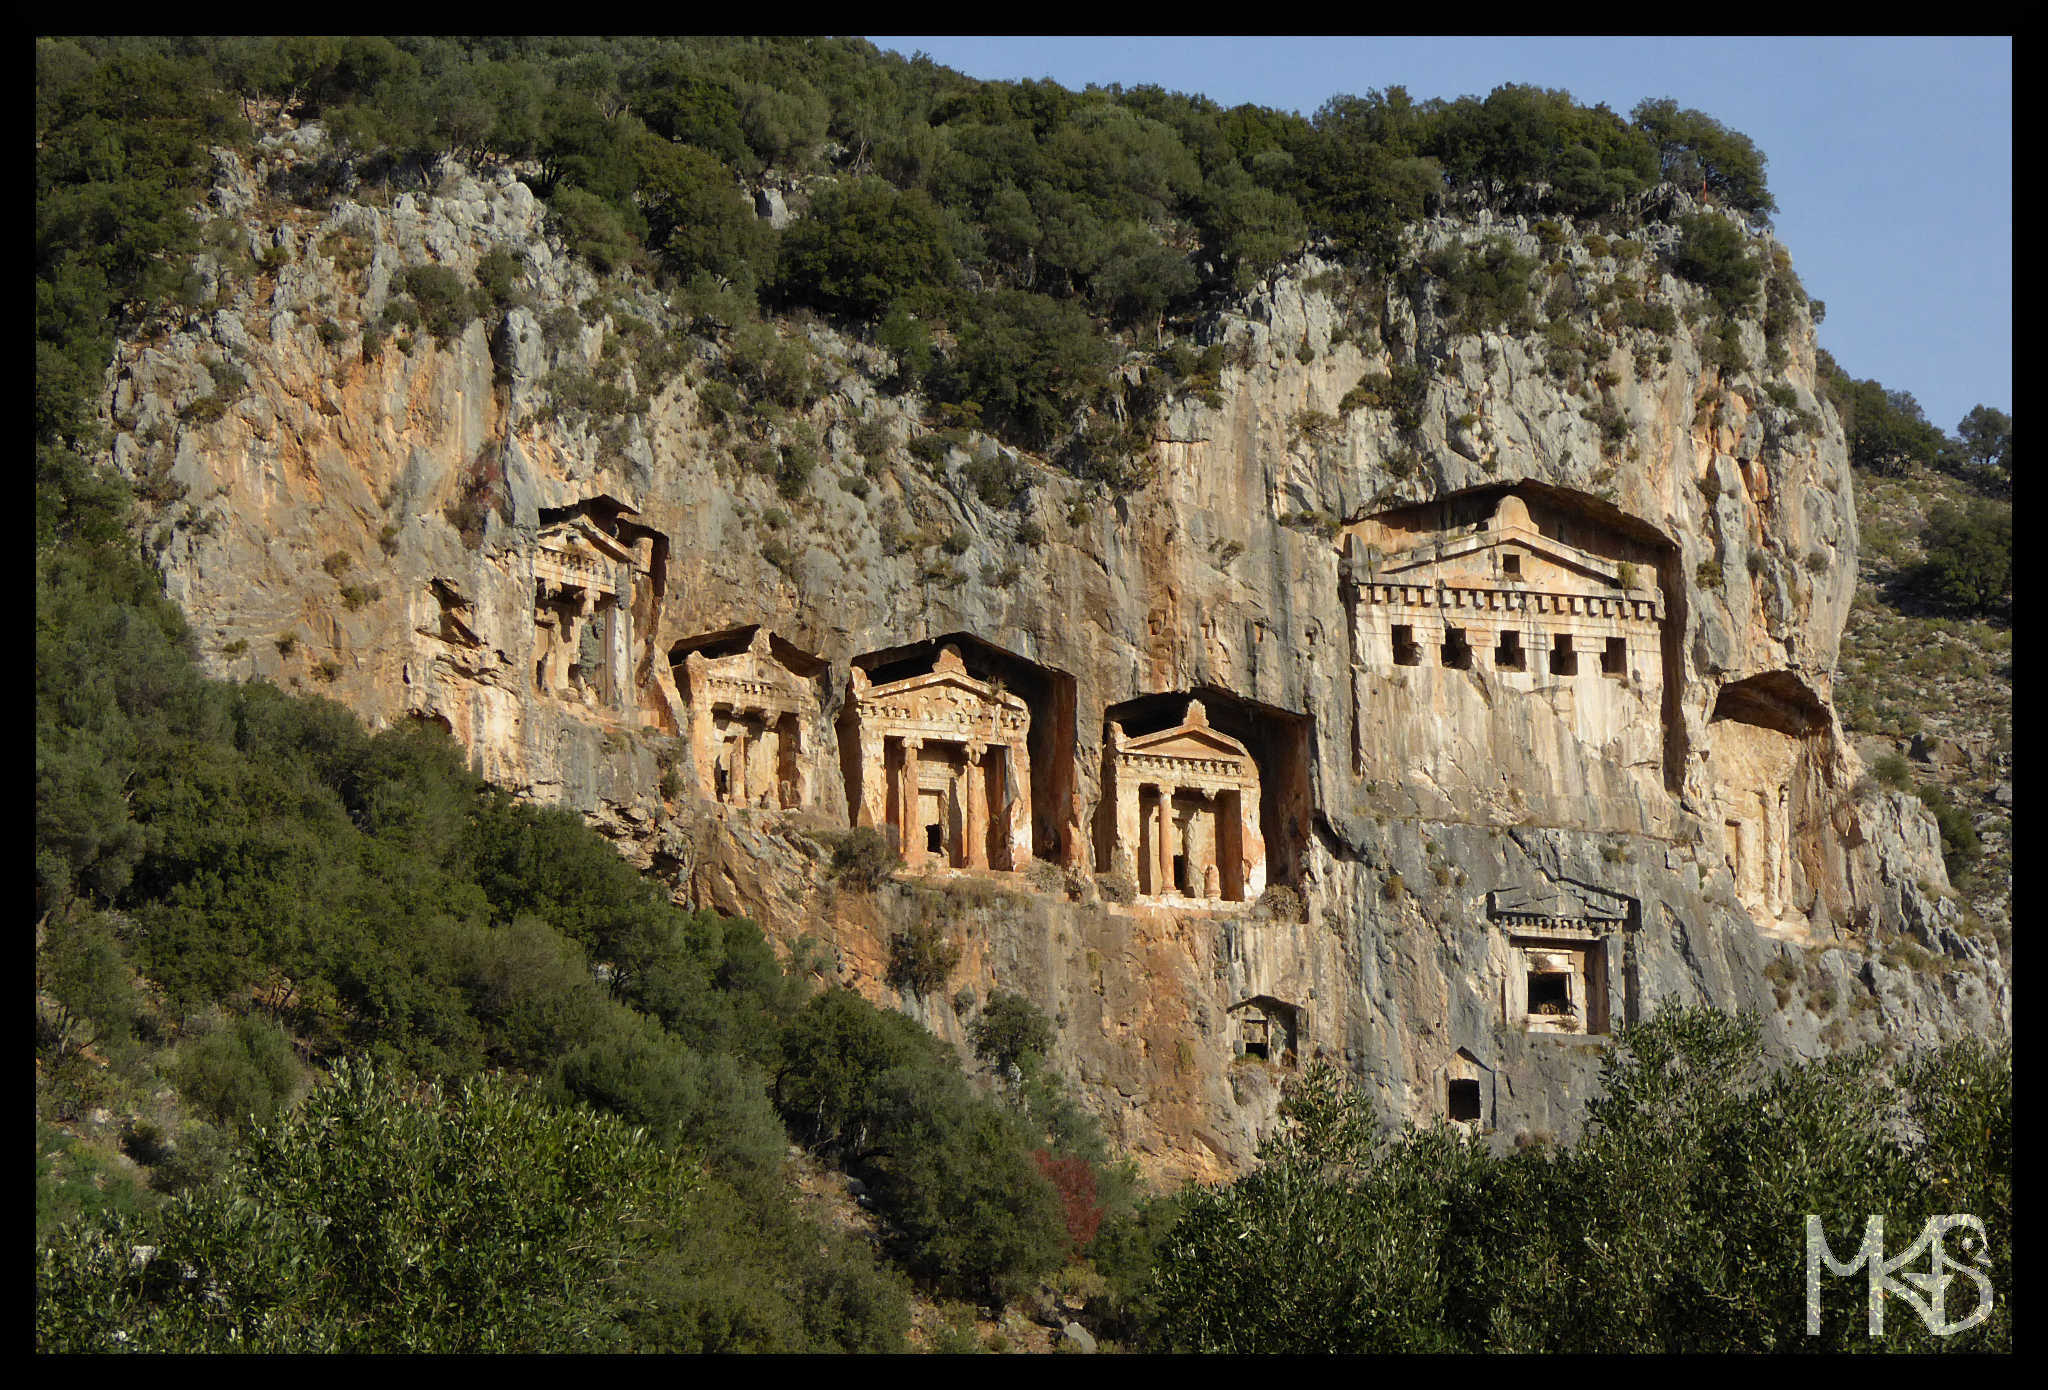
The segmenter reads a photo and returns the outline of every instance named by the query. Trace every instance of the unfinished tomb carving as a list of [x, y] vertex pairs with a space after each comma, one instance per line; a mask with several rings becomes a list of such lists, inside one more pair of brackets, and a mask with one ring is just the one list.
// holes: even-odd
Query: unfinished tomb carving
[[689, 711], [689, 732], [701, 797], [724, 804], [789, 810], [816, 805], [820, 759], [825, 748], [818, 679], [828, 664], [773, 636], [766, 628], [752, 627], [687, 640], [672, 649], [672, 659], [681, 673]]
[[854, 665], [848, 715], [857, 761], [855, 818], [858, 824], [881, 827], [909, 867], [1021, 870], [1032, 860], [1030, 731], [1033, 714], [1021, 697], [969, 674], [958, 645], [943, 646], [928, 672], [874, 684], [860, 664]]
[[[1360, 665], [1373, 669], [1436, 664], [1463, 670], [1483, 665], [1531, 678], [1600, 675], [1637, 682], [1652, 691], [1652, 708], [1662, 684], [1661, 633], [1666, 608], [1647, 554], [1638, 564], [1606, 557], [1539, 530], [1522, 498], [1511, 492], [1500, 497], [1488, 521], [1461, 524], [1449, 515], [1445, 531], [1417, 536], [1413, 517], [1388, 515], [1377, 529], [1355, 531], [1347, 541], [1346, 558], [1352, 581], [1355, 651]], [[1373, 554], [1375, 543], [1408, 543], [1394, 554]]]
[[1266, 854], [1259, 826], [1261, 797], [1258, 767], [1245, 745], [1211, 727], [1202, 701], [1190, 700], [1183, 721], [1173, 727], [1133, 737], [1114, 719], [1107, 726], [1116, 813], [1113, 863], [1132, 878], [1141, 897], [1172, 897], [1239, 902], [1258, 897], [1266, 885]]
[[1355, 770], [1362, 775], [1388, 773], [1417, 796], [1419, 813], [1461, 812], [1510, 792], [1553, 805], [1501, 801], [1499, 814], [1510, 819], [1527, 812], [1579, 825], [1588, 814], [1604, 828], [1654, 831], [1641, 807], [1663, 805], [1667, 603], [1658, 578], [1671, 548], [1650, 527], [1586, 497], [1521, 485], [1531, 492], [1482, 490], [1381, 513], [1358, 524], [1346, 537], [1342, 571], [1351, 620]]
[[1718, 694], [1707, 728], [1705, 767], [1711, 774], [1713, 818], [1721, 824], [1723, 858], [1740, 904], [1765, 931], [1798, 938], [1808, 933], [1812, 893], [1803, 887], [1812, 880], [1800, 871], [1798, 851], [1802, 835], [1826, 834], [1818, 809], [1827, 803], [1820, 785], [1822, 750], [1830, 724], [1824, 705], [1795, 674], [1778, 670], [1726, 685]]
[[[625, 518], [635, 510], [612, 498], [599, 496], [561, 510], [544, 510], [532, 555], [534, 618], [533, 673], [536, 693], [599, 712], [624, 715], [634, 709], [636, 643], [644, 645], [656, 627], [665, 560], [666, 538]], [[664, 722], [658, 709], [653, 720]]]
[[1633, 905], [1627, 898], [1573, 885], [1570, 889], [1552, 886], [1533, 889], [1496, 890], [1489, 895], [1489, 914], [1506, 937], [1506, 963], [1501, 982], [1503, 1023], [1533, 1034], [1603, 1035], [1609, 1031], [1611, 1010], [1609, 941], [1632, 925]]

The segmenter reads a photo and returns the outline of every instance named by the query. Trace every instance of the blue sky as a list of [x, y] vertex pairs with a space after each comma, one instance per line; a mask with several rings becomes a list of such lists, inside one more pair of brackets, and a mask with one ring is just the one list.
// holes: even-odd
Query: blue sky
[[1773, 222], [1810, 294], [1828, 304], [1820, 341], [1852, 375], [1914, 393], [1933, 422], [1949, 431], [1975, 403], [2011, 410], [2012, 45], [2009, 38], [1532, 38], [870, 37], [881, 48], [926, 53], [948, 67], [985, 79], [1050, 78], [1066, 86], [1153, 83], [1233, 105], [1247, 102], [1309, 114], [1333, 95], [1401, 85], [1416, 99], [1484, 95], [1506, 81], [1567, 89], [1582, 103], [1604, 102], [1624, 115], [1644, 97], [1670, 97], [1750, 136], [1768, 157], [1767, 177], [1780, 209]]

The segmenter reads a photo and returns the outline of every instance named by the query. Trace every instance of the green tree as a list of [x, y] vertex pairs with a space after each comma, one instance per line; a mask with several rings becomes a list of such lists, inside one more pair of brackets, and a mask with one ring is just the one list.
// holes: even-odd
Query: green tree
[[[1449, 1192], [1416, 1192], [1415, 1175], [1379, 1144], [1364, 1101], [1323, 1064], [1314, 1064], [1290, 1091], [1282, 1111], [1290, 1124], [1261, 1146], [1259, 1168], [1227, 1187], [1198, 1190], [1183, 1197], [1181, 1217], [1162, 1241], [1155, 1283], [1160, 1336], [1172, 1351], [1235, 1353], [1450, 1350], [1458, 1343], [1441, 1316], [1442, 1282], [1435, 1249]], [[1456, 1140], [1440, 1136], [1402, 1152], [1435, 1168], [1467, 1161]]]
[[1067, 1242], [1064, 1206], [1057, 1190], [1032, 1157], [1033, 1137], [1020, 1116], [973, 1093], [956, 1067], [909, 1066], [892, 1069], [874, 1078], [869, 1102], [875, 1140], [860, 1163], [882, 1211], [898, 1226], [905, 1265], [949, 1296], [1005, 1302], [1060, 1265]]
[[[1992, 1287], [2009, 1290], [2010, 1130], [2010, 1053], [1968, 1042], [1893, 1066], [1874, 1051], [1773, 1066], [1755, 1020], [1693, 1008], [1669, 1010], [1618, 1035], [1581, 1141], [1565, 1152], [1532, 1146], [1497, 1158], [1446, 1129], [1376, 1139], [1360, 1101], [1326, 1073], [1308, 1072], [1286, 1105], [1292, 1124], [1263, 1148], [1261, 1167], [1232, 1185], [1187, 1193], [1181, 1218], [1161, 1241], [1153, 1286], [1160, 1335], [1171, 1348], [1233, 1351], [1438, 1350], [1731, 1352], [1867, 1349], [1861, 1281], [1824, 1280], [1822, 1337], [1807, 1338], [1803, 1280], [1806, 1215], [1818, 1214], [1838, 1249], [1872, 1211], [1886, 1214], [1887, 1230], [1914, 1231], [1930, 1215], [1962, 1209], [1980, 1216], [1993, 1236]], [[1887, 1319], [1884, 1349], [1929, 1350], [1940, 1341], [1908, 1316]], [[2002, 1297], [1992, 1318], [1957, 1344], [1982, 1349], [2009, 1344], [2010, 1322]]]
[[1741, 230], [1726, 219], [1706, 213], [1679, 219], [1680, 238], [1669, 255], [1673, 271], [1682, 277], [1706, 288], [1725, 315], [1748, 314], [1762, 281], [1762, 267], [1749, 253], [1748, 242]]
[[1819, 359], [1823, 386], [1842, 417], [1852, 465], [1886, 476], [1902, 475], [1914, 465], [1932, 467], [1941, 463], [1950, 447], [1939, 429], [1926, 420], [1920, 405], [1909, 392], [1889, 390], [1876, 380], [1852, 380], [1823, 349]]
[[1071, 302], [1018, 291], [997, 291], [959, 300], [953, 309], [958, 342], [935, 373], [935, 390], [946, 400], [979, 405], [983, 421], [1009, 432], [1024, 446], [1040, 450], [1063, 438], [1081, 411], [1101, 394], [1112, 351], [1084, 310]]
[[1776, 204], [1765, 183], [1765, 157], [1747, 137], [1697, 110], [1681, 109], [1669, 98], [1642, 101], [1631, 112], [1635, 123], [1656, 145], [1662, 176], [1688, 191], [1709, 194], [1725, 204], [1756, 219], [1776, 211]]
[[943, 221], [932, 200], [917, 190], [901, 194], [877, 178], [831, 184], [817, 193], [809, 216], [796, 222], [784, 233], [779, 272], [780, 289], [788, 297], [859, 318], [873, 318], [890, 304], [946, 284], [954, 274]]
[[1029, 1061], [1043, 1059], [1049, 1054], [1055, 1038], [1052, 1023], [1038, 1007], [1022, 995], [997, 990], [990, 995], [979, 1016], [968, 1030], [976, 1056], [999, 1073], [1022, 1067]]
[[1910, 588], [1939, 604], [1969, 613], [1992, 615], [2003, 612], [2010, 603], [2013, 588], [2012, 521], [2011, 505], [1979, 498], [1960, 508], [1944, 502], [1934, 506], [1920, 539], [1927, 558], [1909, 578]]
[[858, 1153], [874, 1141], [876, 1114], [871, 1091], [881, 1073], [901, 1067], [942, 1067], [952, 1065], [934, 1038], [911, 1018], [872, 1006], [850, 990], [835, 987], [814, 998], [794, 1017], [782, 1038], [782, 1064], [773, 1082], [777, 1107], [802, 1138], [814, 1144], [838, 1146]]
[[1964, 458], [1981, 467], [1991, 469], [2010, 478], [2012, 471], [2012, 418], [2004, 412], [1979, 404], [1965, 415], [1957, 427]]
[[702, 271], [720, 276], [750, 293], [773, 265], [774, 233], [765, 221], [757, 217], [729, 169], [708, 153], [649, 135], [641, 148], [639, 199], [649, 226], [649, 240], [665, 268], [684, 281]]
[[138, 1014], [138, 999], [126, 963], [103, 917], [95, 913], [67, 913], [49, 918], [37, 954], [37, 990], [50, 996], [57, 1008], [48, 1024], [50, 1049], [57, 1062], [76, 1047], [126, 1036]]

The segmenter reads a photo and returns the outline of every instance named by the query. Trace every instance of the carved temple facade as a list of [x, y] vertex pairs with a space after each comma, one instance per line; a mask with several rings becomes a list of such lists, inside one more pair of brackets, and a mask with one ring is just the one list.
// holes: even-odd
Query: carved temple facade
[[1606, 676], [1644, 686], [1649, 707], [1657, 709], [1662, 683], [1661, 633], [1666, 608], [1652, 569], [1608, 558], [1545, 534], [1534, 525], [1525, 501], [1511, 493], [1500, 498], [1488, 525], [1446, 534], [1375, 562], [1356, 533], [1346, 552], [1354, 587], [1354, 648], [1359, 665], [1376, 670], [1435, 665], [1459, 669], [1487, 668], [1532, 679]]
[[1023, 698], [969, 675], [957, 646], [942, 647], [929, 672], [875, 684], [858, 664], [852, 670], [849, 709], [857, 767], [856, 824], [880, 827], [910, 868], [1024, 870], [1032, 859], [1030, 736], [1031, 712]]
[[1387, 808], [1424, 817], [1468, 817], [1476, 808], [1498, 824], [1534, 819], [1628, 833], [1668, 834], [1667, 731], [1677, 712], [1666, 707], [1667, 601], [1660, 576], [1672, 550], [1652, 528], [1592, 498], [1556, 493], [1487, 490], [1385, 512], [1358, 523], [1346, 536], [1340, 571], [1349, 609], [1354, 773], [1392, 789]]
[[1171, 728], [1131, 737], [1113, 720], [1108, 726], [1115, 819], [1111, 863], [1134, 881], [1139, 898], [1237, 902], [1257, 899], [1266, 886], [1266, 852], [1260, 829], [1260, 782], [1257, 764], [1245, 745], [1209, 726], [1203, 703], [1190, 700], [1184, 721]]
[[685, 644], [677, 665], [689, 714], [689, 731], [700, 797], [726, 805], [791, 810], [814, 806], [818, 799], [819, 759], [825, 752], [817, 677], [827, 664], [773, 637], [765, 627], [755, 627], [741, 649], [736, 641], [697, 639], [700, 645]]
[[610, 498], [596, 498], [542, 524], [532, 552], [534, 686], [536, 693], [605, 714], [623, 716], [637, 713], [635, 666], [636, 626], [651, 635], [659, 605], [661, 537], [622, 518], [633, 510]]
[[1307, 1040], [1307, 1013], [1301, 1006], [1267, 995], [1255, 995], [1231, 1006], [1227, 1013], [1231, 1026], [1234, 1055], [1290, 1066], [1297, 1066], [1300, 1053]]
[[1509, 1027], [1536, 1034], [1604, 1035], [1609, 1032], [1614, 1005], [1609, 945], [1632, 924], [1631, 902], [1623, 897], [1585, 888], [1499, 889], [1489, 894], [1489, 914], [1505, 938], [1506, 962], [1501, 976], [1502, 1022]]

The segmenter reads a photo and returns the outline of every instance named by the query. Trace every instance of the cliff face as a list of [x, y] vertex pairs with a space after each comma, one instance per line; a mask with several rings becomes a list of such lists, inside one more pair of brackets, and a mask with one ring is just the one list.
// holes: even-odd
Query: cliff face
[[[817, 326], [806, 330], [832, 386], [808, 414], [823, 457], [797, 500], [742, 466], [701, 402], [707, 362], [662, 363], [646, 344], [676, 341], [671, 312], [650, 293], [598, 280], [546, 240], [542, 208], [518, 180], [446, 167], [436, 191], [308, 213], [267, 192], [319, 144], [311, 128], [266, 144], [253, 170], [224, 155], [215, 201], [277, 265], [165, 340], [124, 344], [112, 371], [113, 460], [150, 500], [162, 568], [216, 671], [334, 695], [375, 723], [416, 716], [443, 722], [493, 781], [580, 809], [688, 902], [753, 915], [785, 942], [818, 937], [820, 969], [960, 1040], [974, 991], [1021, 990], [1061, 1020], [1058, 1064], [1155, 1174], [1220, 1177], [1249, 1158], [1287, 1060], [1327, 1054], [1367, 1087], [1389, 1119], [1452, 1115], [1502, 1135], [1574, 1132], [1610, 1028], [1674, 999], [1761, 1010], [1776, 1045], [1807, 1054], [1883, 1034], [1918, 1041], [2009, 1026], [2007, 978], [1991, 949], [1961, 932], [1927, 812], [1867, 781], [1830, 708], [1831, 672], [1855, 577], [1855, 510], [1840, 426], [1815, 386], [1811, 322], [1796, 305], [1779, 372], [1755, 323], [1741, 326], [1742, 369], [1703, 363], [1697, 291], [1591, 237], [1482, 213], [1418, 228], [1417, 253], [1502, 237], [1571, 288], [1557, 311], [1592, 343], [1563, 370], [1543, 334], [1456, 333], [1442, 283], [1423, 277], [1366, 292], [1311, 256], [1205, 326], [1227, 360], [1216, 393], [1168, 409], [1149, 487], [1117, 499], [985, 442], [913, 464], [916, 404], [883, 393], [884, 359]], [[972, 752], [967, 817], [1028, 798], [1004, 871], [915, 875], [868, 896], [834, 889], [823, 868], [834, 833], [862, 817], [915, 838], [929, 775], [896, 767], [854, 699], [938, 664], [947, 645], [964, 653], [962, 678], [1023, 702], [1031, 732], [999, 760]], [[1144, 823], [1113, 805], [1114, 738], [1180, 724], [1191, 696], [1256, 769], [1259, 807], [1239, 842], [1215, 799], [1176, 797]], [[365, 358], [357, 332], [382, 315], [403, 267], [437, 263], [467, 275], [495, 248], [525, 257], [525, 304], [439, 342], [419, 330]], [[936, 921], [964, 952], [947, 986], [924, 997], [885, 984], [892, 933]], [[1681, 310], [1671, 332], [1596, 324], [1615, 284]], [[1269, 894], [1231, 903], [1232, 867], [1261, 851]], [[590, 416], [587, 386], [609, 377], [638, 414]], [[1934, 968], [1892, 969], [1901, 933], [1932, 954]]]

